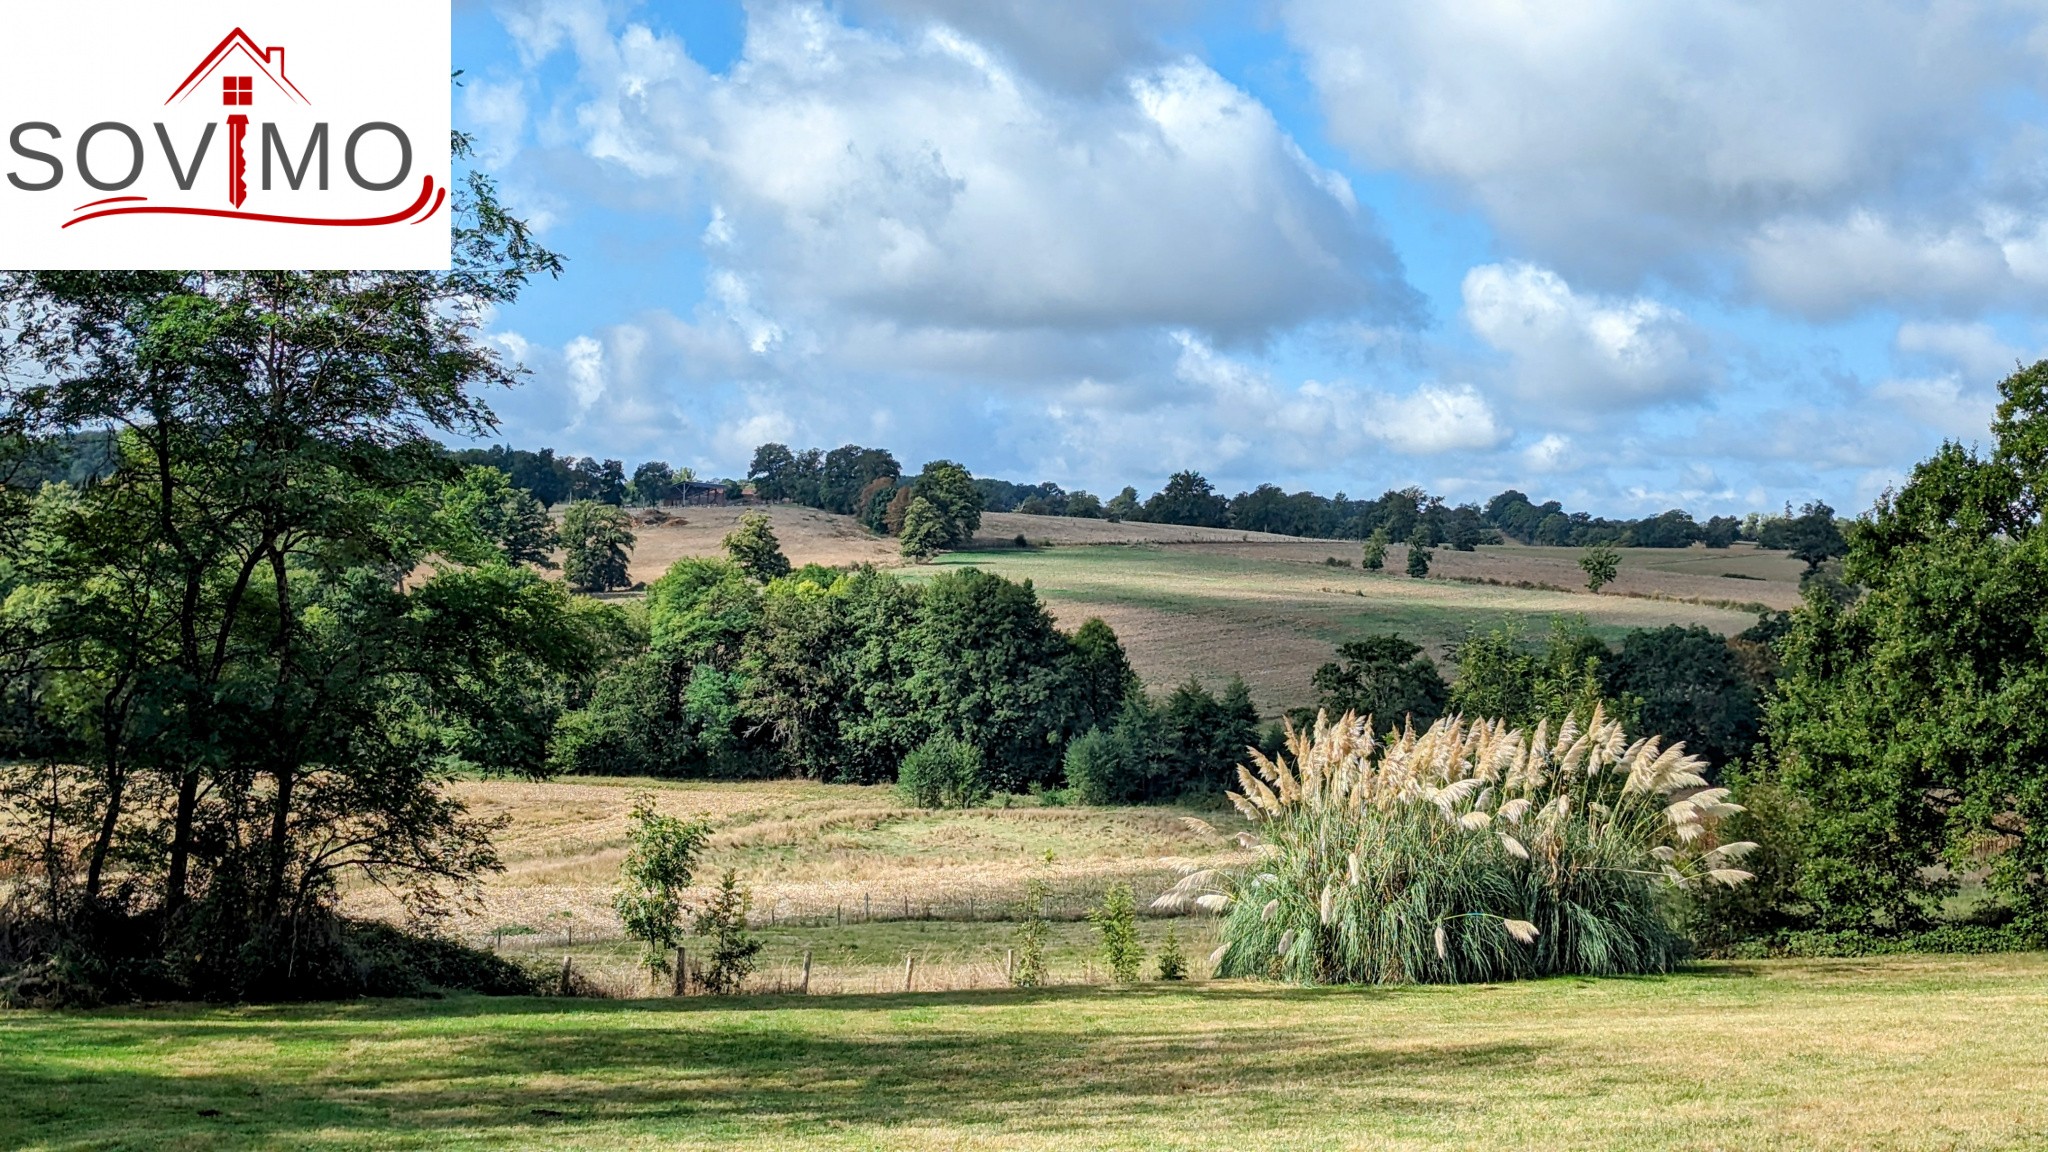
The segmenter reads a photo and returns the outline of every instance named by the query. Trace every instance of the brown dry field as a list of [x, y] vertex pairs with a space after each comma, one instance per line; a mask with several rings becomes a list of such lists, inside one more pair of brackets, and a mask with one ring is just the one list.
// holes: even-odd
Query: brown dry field
[[[1074, 916], [1112, 882], [1129, 881], [1147, 901], [1177, 878], [1172, 860], [1235, 860], [1231, 846], [1184, 823], [1193, 810], [1161, 807], [1109, 808], [1018, 807], [929, 812], [902, 806], [892, 788], [818, 784], [804, 781], [696, 782], [570, 778], [543, 783], [461, 780], [449, 787], [476, 815], [505, 821], [493, 840], [505, 865], [444, 926], [474, 940], [510, 924], [529, 929], [548, 942], [617, 940], [620, 926], [609, 905], [627, 843], [629, 812], [636, 794], [651, 794], [664, 814], [708, 820], [714, 832], [690, 899], [698, 901], [729, 866], [754, 896], [756, 921], [1006, 917], [1031, 879], [1045, 880], [1055, 894], [1054, 914]], [[405, 913], [393, 895], [367, 887], [346, 894], [352, 913], [398, 919]], [[1220, 828], [1242, 826], [1233, 814], [1202, 812]]]

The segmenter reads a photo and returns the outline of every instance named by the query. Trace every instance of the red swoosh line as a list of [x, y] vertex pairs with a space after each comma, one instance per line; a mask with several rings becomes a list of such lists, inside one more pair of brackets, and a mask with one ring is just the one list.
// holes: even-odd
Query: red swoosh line
[[205, 208], [158, 206], [111, 208], [77, 217], [63, 225], [63, 230], [88, 221], [109, 217], [135, 215], [174, 215], [206, 217], [279, 224], [336, 227], [369, 227], [402, 223], [416, 215], [432, 201], [432, 207], [418, 223], [437, 214], [446, 198], [446, 189], [437, 199], [435, 181], [427, 175], [417, 199], [403, 211], [380, 217], [366, 218], [330, 218], [298, 217]]

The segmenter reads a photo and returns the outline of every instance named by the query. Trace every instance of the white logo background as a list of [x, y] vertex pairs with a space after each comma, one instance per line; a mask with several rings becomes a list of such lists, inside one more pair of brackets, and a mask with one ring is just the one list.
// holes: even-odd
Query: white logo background
[[[446, 269], [450, 264], [450, 0], [72, 0], [62, 3], [8, 1], [0, 15], [0, 269], [317, 268]], [[78, 220], [95, 212], [169, 208], [326, 220], [399, 219], [374, 226], [336, 226], [137, 212]], [[266, 71], [260, 57], [234, 48], [177, 100], [166, 103], [237, 27], [262, 52], [281, 47], [283, 65]], [[80, 172], [79, 141], [96, 123], [125, 124], [141, 143], [142, 168], [132, 185], [112, 190], [93, 187], [87, 172], [104, 184], [124, 182], [136, 160], [129, 136], [111, 128], [94, 134]], [[247, 116], [245, 185], [238, 208], [231, 182], [231, 116]], [[363, 131], [356, 145], [354, 177], [346, 161], [350, 137], [368, 123], [397, 127], [411, 146], [410, 168], [403, 181], [383, 191], [362, 186], [390, 183], [403, 167], [399, 138], [385, 127]], [[19, 133], [19, 147], [51, 156], [62, 165], [62, 179], [45, 191], [24, 190], [57, 176], [50, 163], [22, 155], [14, 143], [19, 125], [54, 124], [60, 139], [38, 128]], [[301, 168], [318, 124], [326, 124], [326, 190], [320, 190], [319, 152]], [[265, 188], [265, 124], [274, 125], [269, 186]], [[209, 124], [215, 126], [195, 172], [192, 163]], [[228, 104], [227, 92], [244, 88], [248, 103]], [[270, 73], [287, 82], [305, 101], [288, 94]], [[290, 187], [291, 169], [301, 172], [300, 189]]]

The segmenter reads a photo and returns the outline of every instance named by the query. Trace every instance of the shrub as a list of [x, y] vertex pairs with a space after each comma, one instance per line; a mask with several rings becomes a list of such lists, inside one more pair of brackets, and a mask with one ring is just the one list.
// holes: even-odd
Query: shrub
[[1362, 566], [1365, 570], [1378, 571], [1383, 569], [1387, 551], [1391, 541], [1384, 526], [1375, 528], [1363, 545]]
[[1417, 531], [1408, 542], [1407, 551], [1406, 574], [1413, 578], [1423, 578], [1427, 576], [1433, 556], [1432, 550], [1426, 546], [1426, 539], [1419, 525]]
[[982, 759], [977, 748], [948, 734], [941, 734], [925, 741], [906, 756], [899, 769], [897, 787], [899, 793], [907, 803], [929, 809], [970, 807], [983, 801], [989, 792], [984, 782]]
[[749, 934], [747, 916], [751, 903], [751, 895], [737, 885], [736, 872], [728, 867], [722, 876], [719, 889], [696, 918], [695, 927], [698, 934], [711, 937], [707, 962], [698, 973], [702, 986], [709, 994], [724, 995], [737, 993], [757, 965], [763, 943]]
[[1188, 964], [1175, 928], [1170, 925], [1166, 932], [1156, 959], [1158, 980], [1166, 982], [1180, 982], [1187, 978]]
[[1102, 955], [1115, 981], [1121, 984], [1136, 983], [1144, 954], [1137, 935], [1135, 896], [1129, 883], [1119, 883], [1111, 886], [1105, 893], [1101, 903], [1089, 911], [1088, 918], [1100, 934]]
[[1050, 932], [1050, 925], [1045, 916], [1045, 906], [1049, 891], [1044, 881], [1034, 879], [1027, 884], [1016, 933], [1016, 961], [1012, 976], [1012, 985], [1022, 988], [1041, 987], [1047, 979], [1045, 948]]
[[1686, 943], [1667, 918], [1665, 889], [1714, 881], [1737, 884], [1750, 875], [1729, 865], [1755, 845], [1714, 843], [1717, 821], [1740, 810], [1699, 774], [1705, 763], [1651, 739], [1629, 742], [1621, 726], [1597, 710], [1585, 727], [1567, 719], [1552, 736], [1544, 723], [1530, 736], [1501, 724], [1447, 717], [1419, 736], [1407, 732], [1382, 747], [1357, 716], [1319, 717], [1312, 733], [1289, 733], [1288, 756], [1256, 757], [1232, 800], [1263, 832], [1265, 855], [1247, 869], [1193, 871], [1158, 901], [1165, 908], [1198, 907], [1225, 913], [1217, 974], [1271, 976], [1304, 983], [1458, 983], [1565, 973], [1618, 974], [1668, 971], [1685, 954]]

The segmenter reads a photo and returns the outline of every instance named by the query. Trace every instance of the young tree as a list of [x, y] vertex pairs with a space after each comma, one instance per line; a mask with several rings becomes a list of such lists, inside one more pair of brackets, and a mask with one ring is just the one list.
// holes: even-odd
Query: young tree
[[1013, 986], [1021, 988], [1036, 988], [1044, 985], [1048, 975], [1045, 950], [1050, 934], [1050, 924], [1046, 917], [1046, 904], [1050, 894], [1047, 884], [1041, 879], [1034, 878], [1028, 882], [1019, 912], [1016, 933], [1016, 962], [1011, 976]]
[[979, 750], [949, 735], [941, 734], [927, 740], [905, 757], [898, 776], [898, 792], [906, 802], [922, 808], [967, 808], [982, 802], [988, 794]]
[[1579, 565], [1586, 575], [1588, 591], [1597, 594], [1601, 587], [1611, 583], [1616, 579], [1621, 558], [1619, 552], [1610, 545], [1600, 544], [1585, 550], [1579, 560]]
[[627, 568], [635, 541], [626, 512], [616, 507], [588, 500], [572, 504], [564, 514], [559, 534], [565, 551], [564, 574], [570, 585], [584, 592], [603, 592], [627, 587], [632, 582]]
[[700, 973], [705, 990], [715, 995], [730, 995], [740, 991], [746, 979], [756, 968], [763, 943], [748, 932], [747, 913], [751, 906], [751, 894], [738, 887], [735, 870], [728, 868], [722, 875], [719, 888], [696, 918], [696, 933], [710, 938], [709, 962]]
[[767, 516], [759, 513], [750, 513], [742, 518], [739, 525], [723, 539], [723, 548], [730, 559], [757, 582], [765, 583], [789, 574], [791, 570], [790, 562], [780, 549], [778, 540]]
[[964, 466], [947, 460], [936, 460], [927, 464], [912, 486], [915, 497], [925, 499], [936, 513], [943, 527], [942, 548], [958, 548], [970, 543], [980, 526], [985, 498]]
[[1365, 570], [1378, 571], [1384, 568], [1385, 558], [1391, 542], [1387, 532], [1383, 526], [1374, 529], [1364, 542], [1362, 563]]
[[907, 558], [922, 562], [946, 548], [952, 539], [952, 533], [936, 506], [922, 495], [910, 499], [901, 524], [900, 536], [902, 554]]
[[1413, 578], [1423, 578], [1427, 576], [1433, 556], [1427, 544], [1427, 537], [1422, 527], [1418, 526], [1408, 540], [1407, 549], [1406, 574]]
[[1178, 936], [1176, 928], [1170, 924], [1165, 932], [1157, 958], [1157, 978], [1163, 982], [1181, 982], [1187, 979], [1189, 965]]
[[660, 813], [651, 792], [635, 796], [630, 815], [627, 854], [620, 868], [621, 881], [612, 902], [628, 937], [643, 944], [643, 965], [654, 978], [670, 971], [668, 958], [680, 944], [684, 933], [684, 907], [681, 896], [691, 883], [696, 864], [708, 842], [710, 827], [701, 821], [688, 821]]
[[1137, 933], [1135, 895], [1128, 883], [1110, 885], [1099, 904], [1089, 910], [1088, 917], [1100, 935], [1100, 950], [1115, 982], [1123, 985], [1138, 982], [1144, 952]]

